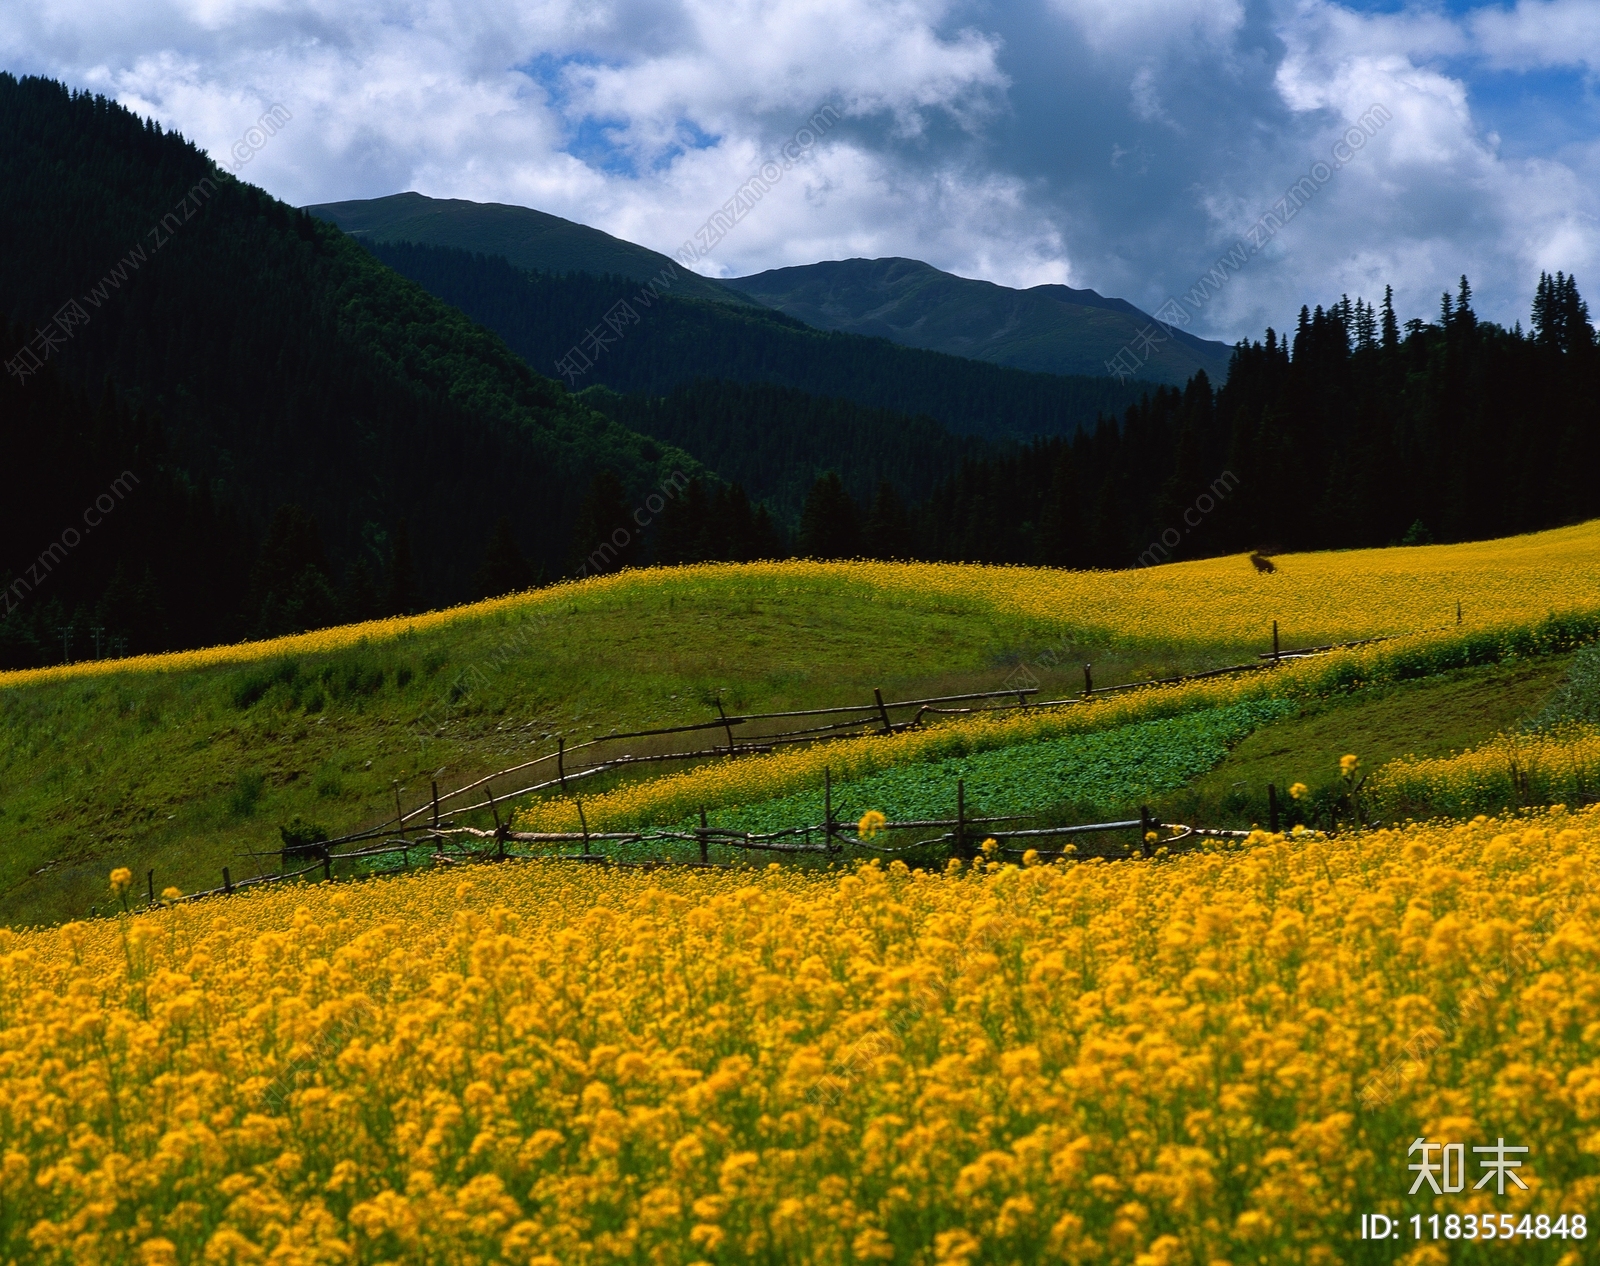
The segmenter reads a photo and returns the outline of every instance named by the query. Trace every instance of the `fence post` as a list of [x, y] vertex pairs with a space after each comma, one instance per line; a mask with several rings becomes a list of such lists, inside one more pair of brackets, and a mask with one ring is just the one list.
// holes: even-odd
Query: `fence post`
[[155, 901], [155, 897], [153, 883], [153, 868], [147, 872], [148, 898], [148, 904], [153, 905]]
[[228, 867], [223, 867], [223, 876], [225, 892], [231, 895], [233, 891], [233, 886], [230, 873]]
[[824, 780], [825, 820], [824, 824], [825, 836], [825, 843], [831, 848], [835, 832], [834, 827], [834, 817], [831, 802], [831, 767], [825, 767]]
[[1084, 696], [1087, 697], [1093, 694], [1092, 675], [1092, 665], [1089, 663], [1084, 663]]
[[1457, 616], [1456, 623], [1458, 626], [1462, 624], [1462, 604], [1458, 599], [1457, 606]]
[[697, 832], [701, 864], [708, 864], [707, 814], [704, 806], [701, 806], [699, 812], [700, 830]]
[[564, 795], [567, 790], [564, 769], [564, 736], [558, 736], [558, 777]]
[[734, 743], [731, 727], [719, 696], [716, 702], [718, 711], [723, 723], [728, 743], [728, 753], [731, 757], [733, 753]]
[[331, 856], [324, 846], [323, 853], [323, 860], [325, 881], [331, 882], [332, 877], [331, 870]]
[[957, 823], [954, 843], [957, 856], [964, 858], [968, 856], [965, 841], [964, 780], [958, 780], [958, 790]]
[[1274, 835], [1280, 831], [1280, 813], [1275, 784], [1268, 783], [1269, 829]]
[[485, 788], [495, 823], [495, 835], [497, 843], [497, 858], [502, 861], [505, 856], [504, 843], [505, 837], [498, 810], [490, 785], [486, 782]]
[[584, 856], [589, 856], [591, 844], [590, 846], [589, 834], [586, 821], [586, 817], [582, 808], [581, 797], [576, 797], [576, 805], [580, 818], [580, 823], [583, 833]]
[[893, 728], [880, 689], [874, 688], [875, 699], [883, 725], [885, 734], [892, 733]]
[[436, 779], [431, 781], [432, 797], [432, 828], [437, 831], [439, 824], [439, 799]]
[[1140, 815], [1140, 844], [1142, 855], [1146, 858], [1151, 857], [1151, 846], [1147, 837], [1155, 827], [1154, 821], [1147, 806], [1141, 806]]
[[1275, 662], [1281, 658], [1280, 654], [1279, 631], [1278, 620], [1273, 620], [1273, 658]]
[[398, 784], [398, 780], [392, 780], [397, 815], [396, 826], [397, 831], [403, 830], [403, 813], [401, 807], [400, 795], [401, 791]]

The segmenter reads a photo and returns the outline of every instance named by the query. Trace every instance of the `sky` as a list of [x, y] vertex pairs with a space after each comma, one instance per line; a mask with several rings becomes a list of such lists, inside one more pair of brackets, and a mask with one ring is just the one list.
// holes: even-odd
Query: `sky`
[[[1125, 298], [1153, 313], [1178, 297], [1191, 332], [1232, 341], [1291, 324], [1300, 306], [1395, 291], [1400, 318], [1436, 316], [1440, 292], [1468, 274], [1481, 316], [1524, 324], [1540, 270], [1573, 272], [1600, 310], [1600, 11], [1598, 0], [1518, 0], [1517, 4], [1329, 2], [1325, 0], [1017, 0], [1003, 4], [910, 0], [317, 0], [7, 0], [0, 14], [0, 66], [101, 93], [180, 131], [250, 180], [295, 205], [416, 192], [536, 207], [672, 254], [744, 187], [746, 212], [694, 266], [715, 277], [828, 259], [903, 256], [1014, 287], [1057, 282]], [[275, 105], [281, 127], [250, 130]]]

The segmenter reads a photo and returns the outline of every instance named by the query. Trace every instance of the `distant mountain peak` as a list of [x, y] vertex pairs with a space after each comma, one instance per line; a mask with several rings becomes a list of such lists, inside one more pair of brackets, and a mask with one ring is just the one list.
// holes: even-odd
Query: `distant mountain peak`
[[[962, 278], [915, 259], [890, 257], [874, 259], [854, 258], [770, 270], [747, 277], [725, 279], [722, 284], [815, 327], [887, 338], [894, 342], [1033, 371], [1073, 375], [1107, 375], [1107, 365], [1154, 323], [1155, 319], [1126, 300], [1052, 282], [1019, 290], [986, 280]], [[1202, 368], [1215, 381], [1225, 380], [1232, 349], [1227, 345], [1163, 327], [1163, 336], [1142, 359], [1141, 378], [1180, 385]]]

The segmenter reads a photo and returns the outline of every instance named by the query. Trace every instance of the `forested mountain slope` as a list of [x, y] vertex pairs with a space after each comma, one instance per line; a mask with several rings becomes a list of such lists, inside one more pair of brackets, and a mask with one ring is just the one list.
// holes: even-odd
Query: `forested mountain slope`
[[[0, 237], [25, 247], [0, 253], [0, 315], [13, 324], [0, 403], [0, 442], [16, 459], [5, 505], [0, 579], [12, 586], [65, 527], [81, 532], [88, 485], [76, 435], [98, 434], [105, 466], [128, 466], [140, 481], [102, 530], [133, 588], [145, 587], [148, 633], [116, 629], [137, 647], [189, 645], [258, 631], [264, 594], [251, 594], [257, 544], [283, 505], [301, 506], [310, 523], [289, 580], [318, 621], [353, 614], [368, 590], [378, 608], [437, 605], [471, 596], [472, 575], [498, 516], [510, 515], [522, 549], [554, 572], [571, 556], [574, 515], [596, 470], [614, 470], [630, 494], [643, 493], [688, 460], [575, 402], [563, 385], [529, 369], [498, 337], [386, 267], [343, 232], [225, 175], [192, 144], [110, 102], [39, 79], [0, 76]], [[26, 648], [80, 615], [78, 637], [114, 618], [104, 606], [113, 576], [71, 557], [14, 596], [0, 644]], [[155, 487], [181, 488], [188, 508], [123, 539], [141, 513], [131, 509]], [[235, 526], [195, 536], [192, 516], [216, 513]]]
[[681, 298], [680, 279], [690, 275], [676, 266], [646, 288], [624, 277], [530, 273], [502, 259], [455, 250], [401, 243], [372, 243], [375, 256], [494, 331], [540, 372], [557, 373], [558, 361], [579, 371], [567, 381], [575, 388], [601, 384], [619, 392], [660, 396], [701, 378], [771, 384], [849, 400], [866, 407], [934, 418], [953, 431], [993, 438], [1072, 434], [1104, 415], [1119, 413], [1151, 389], [1151, 384], [1110, 378], [1032, 373], [846, 333], [820, 331], [775, 311]]

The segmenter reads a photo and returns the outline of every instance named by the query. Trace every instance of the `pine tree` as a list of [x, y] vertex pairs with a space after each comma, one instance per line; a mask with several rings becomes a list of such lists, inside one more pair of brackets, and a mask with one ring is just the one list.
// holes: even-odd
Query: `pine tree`
[[813, 483], [801, 517], [798, 550], [802, 557], [824, 560], [859, 557], [861, 550], [861, 534], [858, 509], [836, 472], [829, 471]]
[[1383, 302], [1382, 315], [1382, 346], [1387, 350], [1393, 350], [1399, 346], [1399, 330], [1393, 306], [1393, 293], [1392, 286], [1386, 284]]
[[885, 479], [880, 482], [867, 519], [863, 541], [863, 551], [867, 557], [882, 560], [905, 560], [914, 556], [915, 546], [910, 518], [903, 502], [891, 483]]
[[491, 533], [486, 546], [484, 555], [474, 579], [474, 590], [480, 597], [489, 598], [530, 589], [535, 583], [534, 572], [520, 548], [510, 517], [501, 516]]
[[604, 574], [639, 564], [643, 556], [643, 532], [630, 516], [622, 483], [614, 471], [604, 467], [595, 474], [573, 525], [570, 552], [571, 573], [578, 575]]
[[405, 518], [401, 518], [396, 525], [391, 541], [386, 607], [389, 615], [404, 615], [416, 613], [418, 601], [418, 592], [408, 522]]

